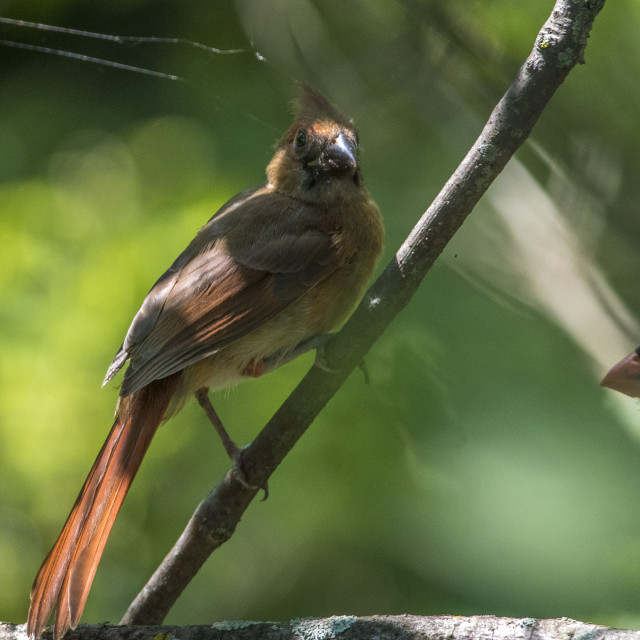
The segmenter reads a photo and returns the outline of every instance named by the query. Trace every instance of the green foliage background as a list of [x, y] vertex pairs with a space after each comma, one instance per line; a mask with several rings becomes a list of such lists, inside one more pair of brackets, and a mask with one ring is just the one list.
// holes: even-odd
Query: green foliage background
[[[638, 343], [639, 218], [640, 3], [616, 0], [597, 19], [583, 66], [572, 72], [534, 131], [534, 136], [473, 214], [410, 304], [366, 359], [372, 382], [356, 372], [273, 477], [269, 501], [252, 505], [231, 541], [210, 560], [167, 618], [169, 623], [206, 623], [222, 619], [278, 619], [348, 613], [491, 614], [522, 616], [567, 616], [625, 626], [640, 627], [640, 412], [636, 403], [598, 387], [600, 375]], [[366, 181], [384, 213], [388, 232], [383, 267], [464, 154], [530, 48], [553, 2], [453, 1], [286, 0], [90, 2], [86, 0], [1, 2], [3, 16], [110, 34], [185, 38], [220, 48], [254, 48], [262, 54], [214, 55], [183, 45], [123, 45], [0, 25], [0, 38], [82, 53], [179, 75], [187, 81], [174, 82], [1, 46], [0, 52], [0, 620], [25, 620], [31, 581], [55, 538], [111, 423], [118, 388], [99, 384], [140, 302], [154, 281], [218, 207], [236, 191], [261, 181], [274, 142], [288, 124], [295, 80], [317, 85], [358, 122]], [[198, 408], [191, 406], [159, 432], [113, 531], [83, 619], [116, 622], [180, 532], [196, 505], [230, 466]], [[239, 443], [250, 441], [312, 362], [307, 358], [218, 396], [217, 408]]]

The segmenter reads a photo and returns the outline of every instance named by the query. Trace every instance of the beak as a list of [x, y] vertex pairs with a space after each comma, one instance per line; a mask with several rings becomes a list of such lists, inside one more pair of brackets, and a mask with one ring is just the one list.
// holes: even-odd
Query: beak
[[324, 163], [328, 169], [342, 169], [354, 171], [357, 167], [356, 153], [356, 145], [341, 132], [337, 137], [326, 149], [324, 153]]
[[601, 385], [609, 388], [634, 398], [640, 398], [640, 347], [615, 365], [606, 375], [601, 382]]

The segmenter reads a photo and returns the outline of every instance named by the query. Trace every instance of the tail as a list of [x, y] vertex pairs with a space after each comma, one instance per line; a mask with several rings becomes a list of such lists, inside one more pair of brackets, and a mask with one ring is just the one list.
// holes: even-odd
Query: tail
[[79, 621], [107, 539], [122, 503], [173, 395], [177, 381], [177, 375], [155, 381], [124, 399], [113, 426], [89, 474], [58, 539], [42, 564], [31, 591], [31, 600], [27, 624], [27, 633], [32, 638], [39, 638], [54, 607], [56, 611], [53, 638], [59, 640], [70, 627], [75, 628]]

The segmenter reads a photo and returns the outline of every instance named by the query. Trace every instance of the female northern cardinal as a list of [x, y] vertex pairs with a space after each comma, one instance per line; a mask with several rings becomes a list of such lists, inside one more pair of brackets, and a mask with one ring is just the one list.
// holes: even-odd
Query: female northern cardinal
[[[56, 543], [44, 561], [32, 588], [27, 630], [30, 637], [39, 637], [54, 607], [56, 611], [53, 638], [57, 640], [77, 625], [113, 522], [159, 424], [180, 409], [185, 400], [194, 393], [212, 416], [213, 408], [208, 404], [207, 389], [220, 389], [275, 368], [296, 354], [296, 347], [332, 329], [346, 318], [360, 297], [382, 248], [383, 232], [380, 211], [365, 189], [358, 161], [358, 136], [352, 123], [315, 90], [302, 88], [295, 120], [283, 136], [266, 171], [267, 183], [234, 196], [212, 217], [148, 293], [106, 375], [105, 384], [130, 359], [120, 391], [115, 421]], [[232, 456], [238, 451], [229, 439], [225, 445]]]

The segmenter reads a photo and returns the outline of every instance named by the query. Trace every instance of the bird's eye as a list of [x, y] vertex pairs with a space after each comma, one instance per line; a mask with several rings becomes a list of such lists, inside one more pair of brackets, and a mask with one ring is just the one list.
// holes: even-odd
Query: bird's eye
[[301, 148], [305, 146], [307, 142], [307, 136], [305, 131], [303, 130], [299, 130], [296, 134], [294, 141], [296, 147]]

